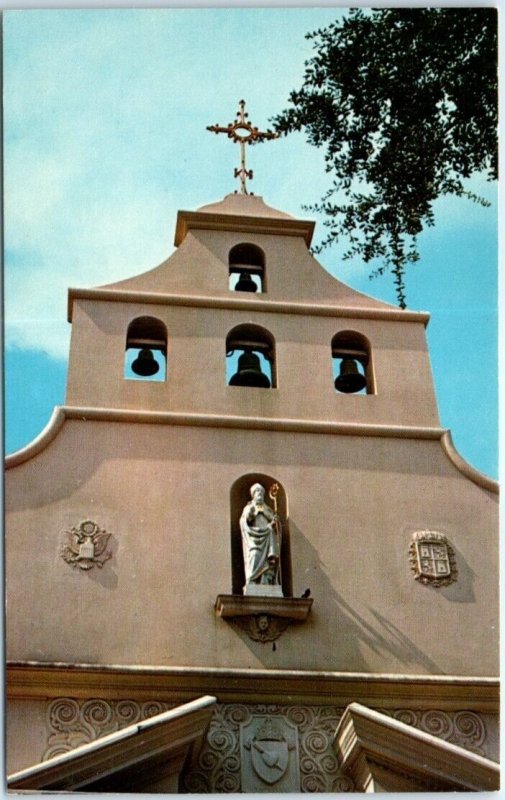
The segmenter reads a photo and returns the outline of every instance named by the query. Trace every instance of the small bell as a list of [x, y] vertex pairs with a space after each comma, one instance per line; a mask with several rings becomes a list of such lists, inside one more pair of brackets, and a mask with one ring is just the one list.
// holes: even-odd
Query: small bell
[[252, 292], [257, 292], [257, 286], [251, 277], [250, 273], [244, 271], [240, 273], [240, 277], [235, 286], [235, 291]]
[[359, 370], [355, 360], [351, 358], [343, 358], [340, 365], [340, 371], [339, 375], [335, 380], [335, 389], [342, 393], [356, 393], [366, 387], [366, 377]]
[[138, 375], [144, 377], [155, 375], [159, 370], [159, 366], [155, 359], [151, 350], [149, 349], [141, 349], [137, 357], [133, 362], [131, 366], [133, 372]]
[[238, 372], [230, 379], [229, 386], [244, 386], [266, 388], [270, 388], [270, 382], [267, 376], [261, 372], [260, 361], [259, 357], [254, 352], [244, 352], [239, 356], [238, 363]]

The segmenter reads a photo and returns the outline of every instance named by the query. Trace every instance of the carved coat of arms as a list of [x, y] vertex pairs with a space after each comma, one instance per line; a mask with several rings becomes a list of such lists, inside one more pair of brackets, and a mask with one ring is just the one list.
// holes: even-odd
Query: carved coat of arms
[[419, 531], [414, 533], [410, 547], [409, 554], [411, 567], [417, 581], [437, 587], [448, 585], [457, 580], [457, 573], [455, 555], [445, 535], [432, 531]]
[[285, 719], [255, 716], [248, 724], [241, 729], [242, 757], [242, 791], [249, 792], [269, 791], [269, 787], [275, 787], [274, 791], [299, 791], [298, 744], [296, 728]]
[[100, 568], [113, 554], [106, 549], [111, 534], [99, 528], [97, 524], [91, 520], [87, 520], [66, 532], [66, 543], [61, 546], [61, 555], [65, 561], [73, 567], [78, 567], [84, 570], [88, 570], [95, 566]]

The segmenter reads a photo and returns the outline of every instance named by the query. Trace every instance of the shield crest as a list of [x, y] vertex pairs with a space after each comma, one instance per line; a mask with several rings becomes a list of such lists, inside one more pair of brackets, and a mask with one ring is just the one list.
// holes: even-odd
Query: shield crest
[[241, 753], [241, 784], [242, 792], [300, 792], [300, 778], [298, 754], [298, 732], [296, 726], [282, 716], [253, 715], [240, 726]]
[[416, 579], [425, 584], [430, 584], [435, 587], [445, 586], [455, 581], [457, 576], [457, 572], [454, 553], [449, 543], [443, 534], [433, 531], [417, 531], [413, 536], [410, 551], [411, 568], [415, 574]]
[[421, 574], [427, 577], [433, 577], [446, 576], [450, 574], [450, 568], [448, 551], [446, 543], [437, 543], [427, 541], [423, 542], [416, 542], [420, 571]]
[[285, 773], [289, 762], [288, 743], [284, 740], [255, 739], [252, 743], [251, 750], [251, 758], [254, 770], [262, 780], [271, 785], [277, 782]]

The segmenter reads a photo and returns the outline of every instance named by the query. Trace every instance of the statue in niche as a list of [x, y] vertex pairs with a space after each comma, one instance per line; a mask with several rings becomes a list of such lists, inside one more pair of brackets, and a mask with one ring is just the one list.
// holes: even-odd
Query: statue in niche
[[257, 482], [249, 488], [252, 499], [244, 508], [240, 519], [245, 575], [244, 595], [248, 595], [282, 597], [280, 565], [281, 531], [280, 521], [277, 512], [277, 504], [276, 499], [279, 487], [276, 483], [271, 487], [270, 496], [274, 502], [275, 511], [265, 502], [265, 488]]

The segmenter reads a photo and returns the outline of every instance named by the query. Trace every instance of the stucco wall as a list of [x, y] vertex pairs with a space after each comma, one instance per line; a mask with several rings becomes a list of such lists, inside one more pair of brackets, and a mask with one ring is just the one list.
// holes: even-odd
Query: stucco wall
[[[438, 441], [271, 432], [103, 422], [67, 421], [55, 439], [39, 455], [8, 471], [6, 491], [7, 658], [78, 662], [348, 670], [383, 673], [489, 675], [497, 673], [497, 538], [496, 497], [463, 477], [444, 455]], [[214, 614], [215, 595], [231, 590], [229, 491], [241, 474], [263, 472], [281, 482], [288, 496], [294, 596], [310, 588], [315, 602], [307, 623], [287, 628], [276, 647], [251, 641], [245, 633]], [[415, 581], [409, 567], [408, 550], [412, 532], [426, 528], [445, 533], [455, 550], [459, 574], [457, 582], [445, 588], [426, 587]], [[87, 572], [67, 565], [59, 553], [65, 531], [89, 518], [112, 534], [113, 559]]]
[[[93, 740], [173, 706], [173, 703], [139, 702], [130, 697], [119, 701], [102, 698], [87, 700], [61, 697], [45, 701], [12, 700], [9, 704], [9, 724], [7, 730], [7, 774], [11, 773]], [[290, 719], [295, 723], [299, 740], [301, 771], [300, 780], [302, 791], [349, 791], [353, 785], [339, 772], [333, 745], [333, 736], [343, 712], [344, 707], [284, 704], [280, 695], [278, 704], [269, 704], [268, 711], [273, 718]], [[188, 791], [222, 791], [224, 780], [229, 791], [240, 791], [240, 723], [249, 720], [253, 714], [265, 714], [265, 704], [249, 703], [220, 704], [215, 708], [212, 728], [204, 739], [201, 757], [184, 771], [183, 784]], [[497, 715], [469, 711], [447, 712], [434, 710], [412, 711], [388, 709], [385, 713], [484, 757], [497, 761], [499, 756]]]
[[[423, 323], [362, 319], [322, 317], [211, 308], [190, 308], [158, 305], [80, 300], [74, 303], [74, 318], [68, 380], [67, 403], [73, 405], [216, 414], [247, 415], [266, 417], [384, 424], [433, 426], [439, 423]], [[277, 389], [227, 386], [225, 359], [227, 335], [235, 326], [250, 322], [268, 330], [276, 342]], [[131, 381], [124, 378], [124, 357], [127, 328], [132, 319], [149, 313], [163, 321], [168, 329], [167, 377], [164, 382]], [[343, 395], [334, 390], [330, 341], [337, 332], [350, 329], [362, 333], [371, 342], [376, 391], [373, 395]]]

